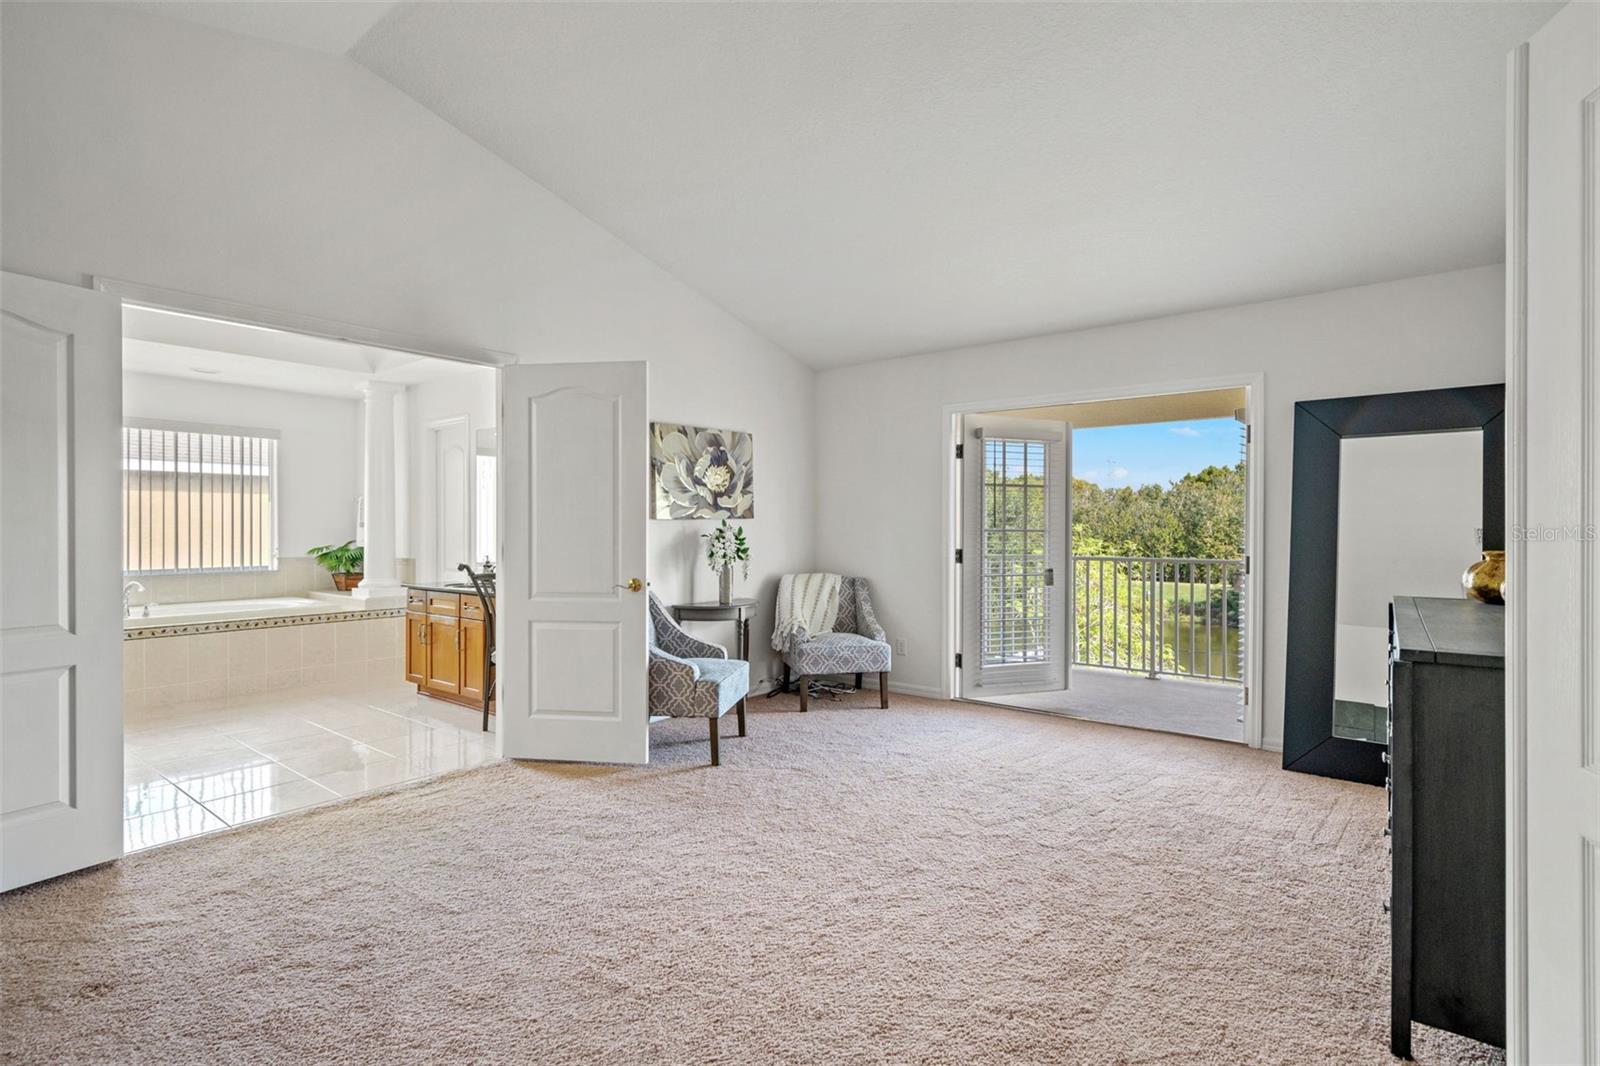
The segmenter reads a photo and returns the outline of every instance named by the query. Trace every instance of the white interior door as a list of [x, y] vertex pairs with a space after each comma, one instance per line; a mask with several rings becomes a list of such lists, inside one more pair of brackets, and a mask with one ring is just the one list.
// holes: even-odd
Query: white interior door
[[120, 543], [121, 306], [115, 296], [7, 273], [0, 277], [0, 522], [0, 891], [121, 857], [122, 851], [122, 641]]
[[460, 576], [456, 568], [461, 562], [478, 563], [471, 555], [470, 546], [471, 499], [470, 482], [472, 457], [468, 423], [464, 417], [434, 423], [431, 428], [436, 512], [435, 559], [436, 577], [441, 581], [456, 581]]
[[[1512, 585], [1511, 655], [1525, 649], [1512, 674], [1525, 684], [1525, 767], [1511, 766], [1510, 781], [1525, 783], [1525, 819], [1510, 834], [1525, 841], [1525, 899], [1519, 908], [1515, 880], [1511, 889], [1511, 1060], [1524, 1059], [1524, 1041], [1515, 1029], [1519, 1006], [1526, 1010], [1525, 1062], [1600, 1063], [1600, 663], [1600, 545], [1595, 542], [1600, 513], [1600, 294], [1600, 6], [1576, 2], [1559, 11], [1531, 41], [1526, 56], [1526, 323], [1524, 455], [1514, 464], [1523, 481], [1524, 526], [1539, 535], [1507, 538], [1521, 586]], [[1525, 949], [1518, 961], [1519, 914], [1525, 921]], [[1526, 965], [1526, 998], [1516, 986], [1520, 966]], [[1516, 381], [1519, 357], [1513, 347], [1512, 380]], [[1516, 878], [1515, 847], [1510, 872]]]
[[647, 369], [643, 362], [586, 364], [516, 365], [502, 369], [500, 424], [501, 515], [504, 549], [499, 565], [497, 654], [501, 749], [507, 757], [579, 761], [641, 763], [648, 761], [647, 669], [645, 567], [648, 488]]
[[962, 694], [969, 699], [984, 699], [1012, 693], [1063, 689], [1069, 680], [1071, 599], [1070, 544], [1071, 428], [1067, 423], [978, 415], [966, 417], [962, 461]]

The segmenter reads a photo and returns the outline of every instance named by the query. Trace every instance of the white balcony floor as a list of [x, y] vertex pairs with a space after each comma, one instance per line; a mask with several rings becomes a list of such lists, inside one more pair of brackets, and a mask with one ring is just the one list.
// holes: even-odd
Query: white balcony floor
[[1070, 689], [995, 697], [984, 701], [1018, 708], [1056, 713], [1100, 722], [1243, 743], [1244, 739], [1240, 684], [1166, 677], [1152, 680], [1146, 676], [1087, 667], [1073, 667]]

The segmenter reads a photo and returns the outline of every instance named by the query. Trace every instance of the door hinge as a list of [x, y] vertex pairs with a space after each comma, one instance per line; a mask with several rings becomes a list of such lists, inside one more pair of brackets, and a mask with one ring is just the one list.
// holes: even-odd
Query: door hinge
[[963, 549], [957, 548], [954, 553], [955, 563], [959, 564], [963, 564]]
[[1248, 444], [1252, 442], [1253, 438], [1253, 428], [1248, 422], [1245, 426], [1246, 433], [1245, 438], [1245, 442]]
[[955, 667], [959, 669], [962, 667], [962, 656], [959, 652], [955, 654], [954, 659]]
[[1247, 554], [1244, 558], [1244, 574], [1248, 576], [1251, 572], [1251, 557]]
[[964, 458], [964, 447], [962, 443], [956, 443], [955, 448], [955, 457], [958, 461]]
[[1243, 706], [1249, 706], [1250, 702], [1250, 690], [1248, 686], [1243, 686]]

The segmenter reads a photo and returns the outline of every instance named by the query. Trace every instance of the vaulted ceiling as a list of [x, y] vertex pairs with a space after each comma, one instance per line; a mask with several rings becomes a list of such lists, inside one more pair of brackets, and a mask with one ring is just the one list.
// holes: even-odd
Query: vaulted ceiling
[[[1502, 258], [1505, 56], [1560, 5], [1455, 3], [1073, 4], [423, 4], [388, 5], [347, 53], [791, 352], [818, 367], [1290, 295], [1497, 262]], [[334, 51], [358, 23], [321, 12], [321, 47]]]

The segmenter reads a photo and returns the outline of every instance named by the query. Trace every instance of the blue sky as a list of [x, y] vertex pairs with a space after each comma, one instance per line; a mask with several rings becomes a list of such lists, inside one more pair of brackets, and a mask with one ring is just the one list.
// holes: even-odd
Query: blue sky
[[1165, 486], [1185, 475], [1210, 465], [1231, 466], [1239, 461], [1240, 426], [1232, 417], [1128, 426], [1073, 429], [1073, 476], [1108, 488], [1157, 484]]

